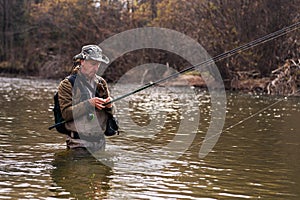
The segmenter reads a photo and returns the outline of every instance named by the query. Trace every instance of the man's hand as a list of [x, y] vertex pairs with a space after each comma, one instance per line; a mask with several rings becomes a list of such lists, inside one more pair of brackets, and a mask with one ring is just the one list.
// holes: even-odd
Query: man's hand
[[[113, 100], [111, 97], [109, 97], [105, 99], [105, 103], [109, 102]], [[109, 104], [108, 104], [104, 107], [108, 108], [112, 108], [113, 104], [111, 103]]]
[[111, 108], [112, 106], [112, 104], [109, 104], [105, 106], [103, 104], [111, 101], [112, 99], [113, 98], [109, 97], [105, 99], [97, 97], [93, 97], [95, 98], [92, 98], [88, 100], [90, 104], [97, 108], [97, 109], [102, 110], [104, 108]]

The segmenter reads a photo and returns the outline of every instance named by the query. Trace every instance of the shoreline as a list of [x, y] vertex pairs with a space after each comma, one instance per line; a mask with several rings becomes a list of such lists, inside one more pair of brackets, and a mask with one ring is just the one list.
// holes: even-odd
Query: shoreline
[[[267, 89], [269, 84], [272, 80], [268, 77], [263, 77], [261, 78], [251, 78], [243, 80], [223, 80], [224, 87], [225, 91], [230, 91], [239, 92], [245, 94], [261, 95], [280, 96], [300, 96], [300, 89], [297, 88], [295, 93], [291, 94], [290, 93], [284, 94], [269, 94]], [[207, 80], [208, 83], [206, 83], [204, 79], [199, 75], [184, 74], [179, 76], [164, 83], [158, 84], [161, 86], [171, 86], [178, 87], [189, 86], [203, 89], [207, 89], [207, 84], [210, 84], [210, 88], [221, 88], [216, 84], [215, 84], [213, 80]], [[36, 80], [43, 79], [51, 81], [59, 81], [60, 78], [55, 79], [53, 78], [44, 78], [40, 76], [28, 75], [24, 75], [9, 73], [0, 73], [0, 77], [7, 78], [19, 78], [23, 79]], [[107, 83], [112, 83], [111, 81]]]

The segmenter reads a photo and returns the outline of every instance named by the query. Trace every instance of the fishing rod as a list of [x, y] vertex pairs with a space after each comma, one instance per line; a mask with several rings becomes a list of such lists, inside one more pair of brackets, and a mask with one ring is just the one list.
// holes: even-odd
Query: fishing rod
[[[163, 82], [169, 79], [176, 77], [180, 76], [179, 75], [192, 70], [198, 67], [205, 65], [214, 63], [237, 54], [254, 47], [284, 35], [290, 32], [297, 30], [300, 26], [300, 22], [297, 22], [293, 24], [259, 38], [250, 42], [233, 49], [220, 54], [214, 57], [197, 64], [172, 74], [166, 77], [156, 81], [148, 83], [135, 90], [123, 95], [103, 104], [103, 106], [113, 103], [134, 94], [146, 89]], [[67, 122], [65, 121], [61, 122], [53, 125], [48, 128], [49, 130], [53, 128], [61, 125]]]
[[159, 83], [160, 83], [184, 73], [192, 70], [196, 68], [207, 64], [211, 64], [214, 62], [216, 62], [232, 56], [246, 50], [254, 47], [258, 45], [274, 39], [286, 34], [292, 31], [297, 30], [300, 26], [300, 22], [296, 23], [269, 34], [252, 41], [243, 45], [226, 52], [225, 52], [214, 57], [197, 64], [177, 72], [166, 77], [162, 79], [158, 80], [154, 82], [150, 82], [139, 88], [133, 91], [123, 95], [114, 99], [109, 102], [103, 104], [104, 106], [114, 102], [118, 101], [131, 95], [141, 91]]

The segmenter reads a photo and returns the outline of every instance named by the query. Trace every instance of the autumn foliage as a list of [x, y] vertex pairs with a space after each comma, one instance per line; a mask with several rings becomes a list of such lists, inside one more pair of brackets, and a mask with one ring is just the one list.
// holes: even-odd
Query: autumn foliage
[[[0, 29], [0, 72], [28, 75], [35, 75], [45, 78], [61, 78], [69, 72], [72, 65], [72, 57], [79, 52], [82, 45], [90, 43], [100, 43], [104, 40], [120, 32], [139, 27], [151, 26], [169, 28], [185, 34], [199, 42], [208, 52], [212, 57], [299, 21], [300, 0], [256, 0], [252, 1], [244, 0], [149, 0], [42, 0], [0, 0]], [[248, 71], [255, 70], [262, 76], [267, 76], [276, 68], [288, 59], [300, 58], [300, 42], [299, 29], [266, 43], [216, 63], [224, 79], [231, 79], [233, 71]], [[168, 63], [176, 69], [183, 69], [188, 63], [184, 60], [166, 52], [148, 49], [127, 54], [117, 60], [107, 69], [106, 78], [111, 81], [116, 79], [131, 68], [144, 63], [157, 62], [164, 64]]]

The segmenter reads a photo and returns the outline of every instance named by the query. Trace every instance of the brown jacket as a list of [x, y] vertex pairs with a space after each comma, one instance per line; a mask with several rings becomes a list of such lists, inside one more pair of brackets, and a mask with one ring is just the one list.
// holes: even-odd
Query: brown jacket
[[115, 108], [103, 110], [96, 110], [87, 100], [95, 96], [95, 92], [96, 90], [101, 98], [106, 98], [110, 96], [110, 93], [106, 81], [101, 77], [96, 75], [94, 79], [90, 85], [95, 89], [91, 92], [85, 84], [88, 84], [83, 76], [79, 73], [76, 78], [73, 87], [68, 78], [65, 79], [59, 84], [58, 93], [59, 102], [63, 118], [68, 121], [65, 125], [68, 130], [79, 133], [80, 138], [87, 138], [86, 141], [96, 142], [102, 138], [104, 138], [103, 134], [106, 128], [107, 114], [106, 112], [113, 114]]

